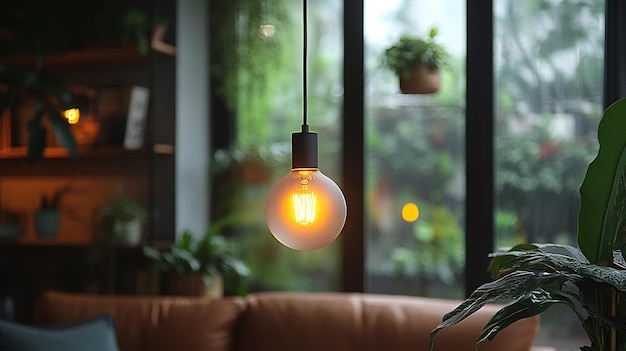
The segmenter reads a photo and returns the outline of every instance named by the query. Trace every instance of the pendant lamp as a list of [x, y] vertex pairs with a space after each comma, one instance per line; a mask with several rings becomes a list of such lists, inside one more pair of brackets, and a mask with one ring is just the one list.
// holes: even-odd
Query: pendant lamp
[[295, 250], [313, 250], [321, 248], [333, 242], [340, 234], [345, 224], [347, 213], [346, 201], [342, 192], [337, 184], [318, 169], [318, 137], [317, 133], [309, 131], [307, 112], [307, 82], [306, 78], [307, 66], [307, 21], [306, 0], [303, 0], [304, 23], [303, 66], [303, 118], [301, 131], [292, 133], [292, 170], [274, 185], [269, 192], [265, 204], [265, 215], [268, 228], [275, 238], [284, 245]]

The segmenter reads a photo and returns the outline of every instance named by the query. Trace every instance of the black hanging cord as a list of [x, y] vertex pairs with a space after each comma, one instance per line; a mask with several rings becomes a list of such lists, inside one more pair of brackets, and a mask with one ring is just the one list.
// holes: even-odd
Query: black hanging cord
[[303, 127], [303, 131], [308, 131], [307, 101], [307, 7], [306, 0], [303, 0], [303, 69]]
[[297, 168], [318, 168], [318, 135], [314, 132], [309, 132], [307, 113], [307, 13], [306, 0], [303, 0], [303, 14], [304, 19], [303, 24], [304, 28], [303, 33], [303, 116], [302, 132], [298, 132], [292, 133], [292, 169]]

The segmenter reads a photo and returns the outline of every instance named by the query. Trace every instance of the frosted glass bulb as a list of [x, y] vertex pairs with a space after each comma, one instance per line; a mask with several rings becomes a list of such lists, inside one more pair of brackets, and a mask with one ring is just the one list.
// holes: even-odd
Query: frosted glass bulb
[[338, 185], [316, 168], [296, 168], [276, 183], [271, 189], [266, 199], [265, 210], [265, 215], [268, 227], [275, 238], [284, 245], [296, 250], [314, 250], [326, 246], [335, 240], [341, 232], [346, 221], [347, 209], [345, 198]]

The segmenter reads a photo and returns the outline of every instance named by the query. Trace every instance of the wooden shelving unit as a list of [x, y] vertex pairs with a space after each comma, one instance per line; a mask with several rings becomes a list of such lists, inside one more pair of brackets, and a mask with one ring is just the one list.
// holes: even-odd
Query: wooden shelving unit
[[121, 173], [148, 176], [149, 161], [150, 153], [146, 150], [125, 150], [121, 148], [110, 148], [98, 150], [80, 152], [77, 158], [70, 158], [64, 149], [50, 149], [44, 152], [44, 158], [31, 163], [25, 158], [26, 150], [12, 150], [0, 153], [0, 176], [36, 176], [40, 175], [53, 176], [74, 176], [109, 175], [114, 176]]
[[[146, 54], [140, 53], [135, 43], [121, 44], [119, 40], [108, 42], [89, 42], [81, 48], [47, 55], [41, 62], [34, 53], [17, 54], [4, 58], [3, 63], [10, 67], [26, 70], [38, 70], [60, 76], [65, 82], [99, 88], [112, 88], [134, 86], [142, 86], [149, 89], [149, 107], [143, 148], [139, 149], [126, 149], [113, 141], [114, 145], [94, 143], [95, 146], [78, 145], [78, 157], [72, 159], [64, 148], [49, 146], [44, 151], [43, 158], [34, 162], [28, 162], [23, 130], [19, 135], [22, 140], [12, 139], [10, 111], [5, 110], [0, 123], [0, 208], [6, 205], [12, 210], [9, 202], [18, 197], [13, 185], [5, 185], [18, 179], [36, 179], [44, 183], [47, 178], [57, 181], [66, 178], [72, 181], [79, 178], [98, 179], [110, 179], [110, 183], [130, 182], [140, 190], [135, 192], [141, 194], [140, 203], [144, 203], [154, 215], [147, 227], [149, 241], [167, 241], [175, 237], [174, 228], [174, 169], [175, 85], [175, 56], [154, 49]], [[150, 18], [167, 18], [170, 23], [167, 40], [173, 48], [175, 36], [171, 28], [175, 28], [175, 14], [176, 2], [157, 0], [147, 0]], [[14, 209], [28, 216], [34, 211], [21, 205]], [[104, 125], [100, 119], [100, 129]], [[24, 128], [22, 119], [20, 129]], [[32, 202], [37, 203], [36, 197]]]
[[[123, 46], [95, 47], [78, 50], [73, 50], [62, 53], [48, 55], [42, 61], [41, 69], [50, 69], [68, 67], [104, 65], [109, 65], [117, 63], [123, 63], [143, 61], [148, 61], [149, 56], [140, 53], [135, 45], [127, 45]], [[17, 55], [13, 55], [7, 58], [6, 62], [7, 66], [28, 69], [33, 69], [37, 68], [38, 60], [37, 56], [33, 54], [21, 54]]]
[[[0, 122], [0, 208], [5, 208], [11, 233], [0, 238], [0, 267], [8, 273], [0, 279], [15, 302], [15, 313], [18, 321], [29, 322], [34, 304], [40, 293], [49, 289], [82, 292], [136, 294], [148, 291], [140, 285], [145, 281], [146, 261], [141, 247], [117, 247], [95, 256], [93, 241], [100, 209], [115, 193], [118, 185], [123, 184], [125, 192], [150, 210], [150, 218], [144, 230], [147, 245], [166, 248], [174, 237], [174, 177], [176, 57], [153, 50], [146, 54], [139, 53], [135, 44], [113, 45], [101, 43], [50, 55], [40, 62], [35, 54], [21, 54], [3, 58], [3, 64], [24, 71], [35, 71], [60, 76], [63, 82], [96, 89], [114, 89], [138, 86], [149, 88], [149, 103], [143, 148], [126, 150], [118, 140], [117, 123], [112, 126], [110, 135], [99, 133], [92, 143], [78, 145], [78, 156], [72, 159], [63, 148], [52, 146], [46, 147], [42, 159], [32, 163], [27, 160], [25, 120], [17, 117], [17, 110], [5, 110]], [[61, 203], [61, 225], [56, 238], [36, 237], [33, 217], [42, 199], [65, 185], [74, 186]], [[175, 46], [176, 0], [146, 0], [141, 6], [148, 14], [149, 19], [164, 19], [170, 24], [166, 42]], [[98, 122], [98, 133], [104, 129], [103, 119], [94, 112], [94, 120]], [[118, 114], [116, 109], [113, 122], [119, 122]], [[58, 145], [53, 142], [48, 131], [49, 145]], [[22, 235], [14, 236], [16, 226]]]

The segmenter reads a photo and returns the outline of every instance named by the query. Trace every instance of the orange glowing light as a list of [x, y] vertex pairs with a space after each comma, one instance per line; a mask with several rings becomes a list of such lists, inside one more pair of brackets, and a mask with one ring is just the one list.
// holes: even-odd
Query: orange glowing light
[[307, 225], [311, 224], [315, 222], [316, 209], [316, 205], [317, 195], [312, 191], [308, 189], [304, 180], [303, 183], [303, 187], [292, 194], [294, 209], [294, 213], [296, 222], [302, 225]]
[[67, 120], [69, 124], [76, 124], [79, 122], [80, 116], [80, 110], [76, 108], [72, 108], [63, 111], [63, 115]]
[[265, 211], [268, 227], [276, 239], [287, 247], [298, 250], [314, 250], [330, 244], [340, 233], [344, 226], [347, 212], [346, 202], [340, 189], [332, 180], [324, 175], [317, 169], [292, 169], [292, 171], [276, 183], [268, 193]]

